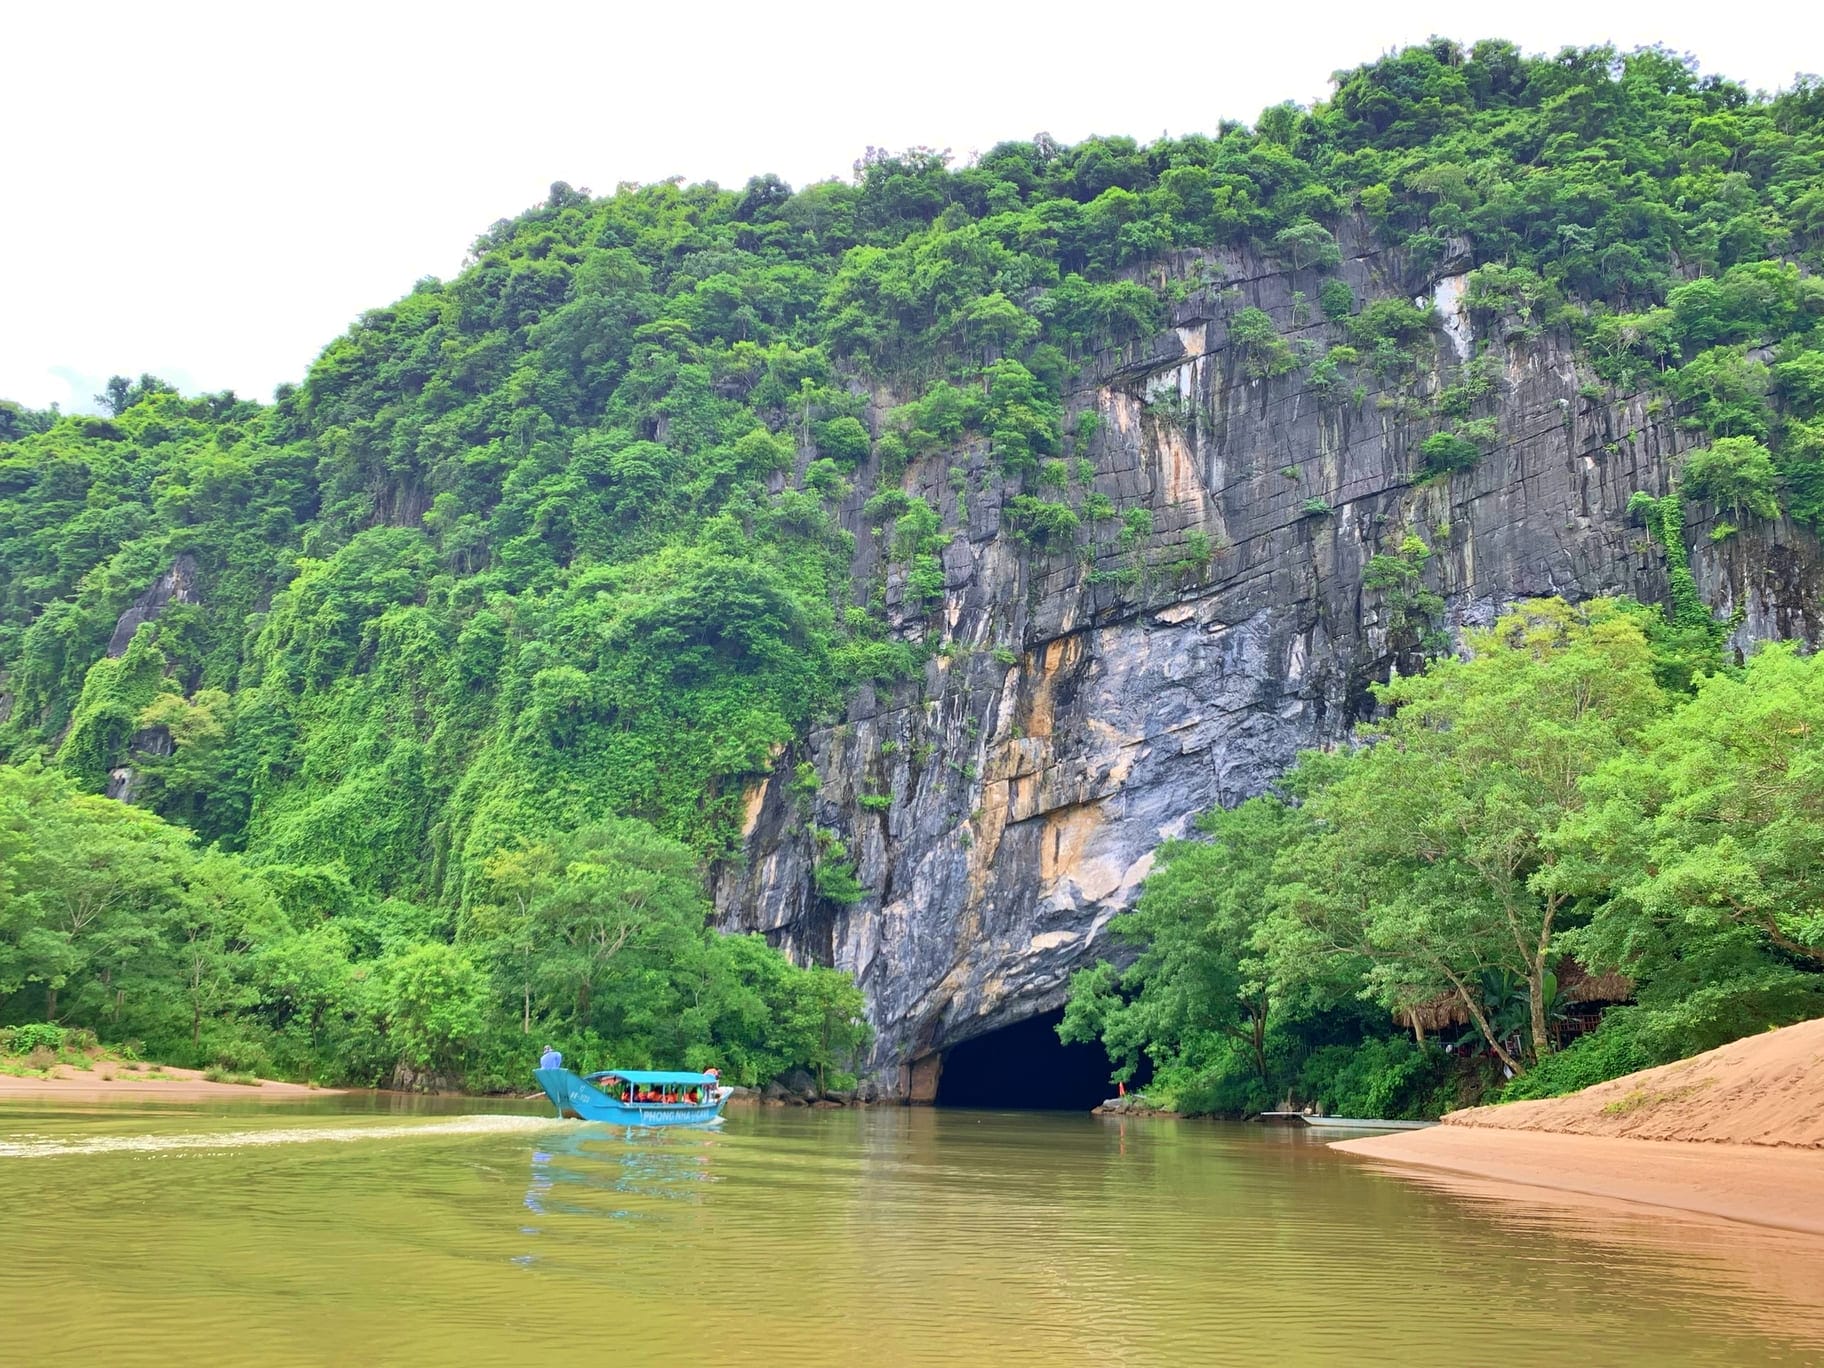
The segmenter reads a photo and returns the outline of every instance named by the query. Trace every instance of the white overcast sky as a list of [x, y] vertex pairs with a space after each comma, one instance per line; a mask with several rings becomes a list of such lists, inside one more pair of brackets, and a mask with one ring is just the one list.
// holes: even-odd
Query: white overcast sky
[[395, 300], [423, 275], [453, 275], [477, 232], [541, 199], [555, 179], [596, 190], [675, 175], [733, 186], [769, 170], [798, 185], [843, 175], [867, 145], [951, 147], [960, 159], [1010, 137], [1209, 132], [1222, 117], [1251, 120], [1267, 103], [1323, 98], [1330, 73], [1431, 35], [1507, 38], [1532, 51], [1603, 41], [1695, 52], [1705, 68], [1771, 90], [1824, 66], [1824, 7], [1811, 0], [1768, 6], [1640, 0], [1540, 0], [1504, 6], [1432, 2], [996, 4], [993, 0], [826, 4], [439, 3], [243, 0], [233, 4], [4, 0], [0, 23], [0, 398], [80, 409], [109, 374], [153, 371], [186, 389], [268, 398], [364, 309]]

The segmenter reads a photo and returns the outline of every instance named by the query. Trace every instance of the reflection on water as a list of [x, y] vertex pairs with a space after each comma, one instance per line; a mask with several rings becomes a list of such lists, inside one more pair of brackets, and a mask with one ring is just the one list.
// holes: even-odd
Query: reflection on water
[[530, 1105], [517, 1114], [449, 1116], [447, 1107], [404, 1116], [354, 1097], [292, 1106], [0, 1108], [0, 1239], [6, 1252], [0, 1361], [24, 1363], [420, 1364], [727, 1363], [735, 1365], [1397, 1363], [1755, 1364], [1824, 1362], [1824, 1335], [1798, 1269], [1824, 1267], [1824, 1242], [1641, 1217], [1611, 1219], [1378, 1173], [1299, 1133], [1203, 1123], [919, 1110], [735, 1111], [720, 1130], [639, 1130], [553, 1121]]
[[[691, 1185], [710, 1181], [709, 1147], [699, 1142], [716, 1132], [677, 1128], [650, 1130], [600, 1124], [567, 1124], [531, 1151], [531, 1178], [524, 1205], [535, 1214], [604, 1215], [623, 1217], [639, 1214], [621, 1201], [602, 1206], [592, 1204], [591, 1193], [662, 1200], [693, 1200], [696, 1195]], [[539, 1234], [542, 1227], [527, 1226], [526, 1233]]]

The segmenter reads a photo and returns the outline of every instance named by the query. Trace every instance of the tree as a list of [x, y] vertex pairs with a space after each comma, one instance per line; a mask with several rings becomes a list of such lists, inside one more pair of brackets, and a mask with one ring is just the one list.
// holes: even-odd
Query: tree
[[1307, 265], [1321, 270], [1333, 268], [1341, 264], [1341, 251], [1332, 234], [1320, 224], [1306, 218], [1281, 230], [1274, 237], [1275, 246], [1288, 257], [1295, 272]]
[[94, 396], [94, 402], [107, 409], [113, 417], [120, 417], [130, 405], [131, 382], [125, 376], [115, 375], [108, 380], [103, 392]]
[[1219, 1056], [1222, 1042], [1238, 1044], [1262, 1085], [1268, 1080], [1267, 1035], [1275, 1001], [1257, 937], [1273, 899], [1275, 858], [1302, 828], [1302, 814], [1276, 797], [1261, 797], [1198, 819], [1203, 839], [1166, 841], [1132, 911], [1111, 919], [1110, 930], [1117, 942], [1138, 948], [1137, 958], [1122, 972], [1105, 963], [1075, 974], [1059, 1037], [1066, 1041], [1101, 1041], [1117, 1065], [1117, 1078], [1131, 1079], [1143, 1053], [1159, 1064], [1194, 1071]]
[[[673, 952], [704, 929], [708, 910], [700, 892], [696, 862], [689, 850], [635, 819], [612, 818], [597, 822], [548, 845], [496, 856], [487, 866], [489, 878], [516, 910], [512, 916], [482, 923], [498, 962], [514, 964], [527, 1023], [535, 997], [564, 1012], [574, 1030], [601, 1026], [596, 1013], [597, 995], [617, 972], [622, 955], [633, 956], [641, 969]], [[612, 1010], [625, 1016], [632, 1008], [632, 998], [614, 999]], [[638, 968], [619, 978], [637, 981]]]
[[212, 852], [198, 859], [190, 871], [181, 895], [168, 904], [161, 919], [164, 944], [175, 968], [176, 984], [188, 1009], [192, 1056], [201, 1054], [204, 1021], [257, 1002], [259, 994], [249, 975], [254, 947], [278, 931], [279, 917], [267, 889], [233, 858]]
[[1370, 733], [1371, 744], [1345, 761], [1323, 764], [1303, 805], [1312, 833], [1282, 860], [1282, 909], [1331, 951], [1369, 960], [1368, 990], [1389, 1007], [1410, 1009], [1442, 990], [1455, 995], [1494, 1053], [1517, 1074], [1526, 1061], [1495, 1028], [1477, 982], [1485, 972], [1510, 972], [1527, 984], [1532, 1057], [1550, 1051], [1546, 1012], [1556, 933], [1571, 894], [1551, 877], [1559, 856], [1551, 835], [1584, 801], [1583, 780], [1633, 739], [1663, 703], [1637, 609], [1602, 601], [1580, 608], [1545, 599], [1532, 602], [1466, 639], [1469, 659], [1439, 661], [1426, 672], [1376, 689], [1393, 715]]
[[827, 967], [813, 966], [789, 976], [789, 997], [775, 1009], [778, 1024], [774, 1027], [786, 1058], [809, 1068], [815, 1074], [819, 1093], [826, 1093], [833, 1078], [844, 1086], [853, 1082], [853, 1070], [872, 1033], [863, 1014], [864, 1001], [850, 976]]
[[1672, 377], [1671, 383], [1675, 396], [1692, 403], [1694, 424], [1719, 437], [1742, 436], [1766, 438], [1770, 424], [1766, 398], [1772, 380], [1766, 364], [1748, 358], [1741, 347], [1718, 346], [1700, 353]]
[[92, 1021], [104, 1010], [117, 1019], [123, 1009], [121, 976], [138, 971], [140, 958], [156, 942], [160, 924], [187, 901], [186, 881], [196, 862], [187, 835], [141, 810], [81, 793], [62, 776], [42, 770], [0, 767], [0, 828], [11, 845], [0, 911], [0, 1006], [30, 987], [40, 995], [42, 1019], [56, 1022], [85, 1000]]
[[95, 403], [108, 409], [111, 416], [117, 418], [141, 401], [159, 394], [176, 393], [175, 388], [165, 381], [149, 374], [142, 373], [137, 382], [131, 382], [125, 377], [117, 375], [109, 378], [103, 392], [94, 396]]
[[443, 1074], [454, 1072], [484, 1030], [486, 1018], [486, 981], [480, 969], [464, 949], [432, 940], [389, 959], [380, 970], [378, 1003], [388, 1036], [399, 1063], [415, 1071]]
[[1758, 957], [1787, 957], [1814, 970], [1824, 966], [1824, 709], [1824, 672], [1818, 657], [1800, 655], [1791, 645], [1769, 645], [1753, 654], [1739, 677], [1718, 673], [1698, 682], [1695, 698], [1645, 729], [1638, 748], [1608, 759], [1589, 780], [1590, 807], [1553, 843], [1578, 863], [1554, 882], [1580, 895], [1606, 894], [1581, 942], [1598, 963], [1651, 977], [1677, 975], [1689, 989], [1741, 970], [1740, 945], [1758, 946]]
[[1776, 474], [1771, 454], [1762, 443], [1749, 436], [1719, 437], [1708, 446], [1690, 453], [1680, 474], [1680, 490], [1688, 499], [1709, 501], [1739, 516], [1744, 510], [1760, 518], [1777, 518], [1780, 509], [1775, 492]]

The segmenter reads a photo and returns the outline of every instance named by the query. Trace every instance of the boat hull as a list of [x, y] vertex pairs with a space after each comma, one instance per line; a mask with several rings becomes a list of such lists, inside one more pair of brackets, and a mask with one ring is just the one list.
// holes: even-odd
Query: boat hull
[[727, 1099], [727, 1090], [720, 1090], [713, 1101], [699, 1104], [657, 1104], [623, 1103], [566, 1069], [539, 1069], [534, 1071], [534, 1078], [556, 1107], [561, 1117], [643, 1127], [710, 1124], [718, 1120]]
[[1253, 1120], [1262, 1124], [1301, 1127], [1320, 1129], [1392, 1131], [1428, 1128], [1438, 1123], [1430, 1121], [1399, 1121], [1376, 1119], [1321, 1116], [1304, 1112], [1274, 1111], [1255, 1114]]

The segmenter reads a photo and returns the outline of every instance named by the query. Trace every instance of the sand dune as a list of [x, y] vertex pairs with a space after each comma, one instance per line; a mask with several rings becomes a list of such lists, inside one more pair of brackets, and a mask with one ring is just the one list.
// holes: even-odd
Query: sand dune
[[1824, 1235], [1824, 1019], [1751, 1037], [1677, 1063], [1629, 1075], [1563, 1098], [1476, 1108], [1448, 1115], [1436, 1129], [1338, 1142], [1332, 1147], [1365, 1158], [1580, 1196], [1596, 1202], [1625, 1202], [1672, 1208], [1714, 1218]]
[[1445, 1125], [1662, 1140], [1824, 1148], [1824, 1018], [1749, 1037], [1683, 1061], [1610, 1080], [1566, 1097], [1469, 1109], [1447, 1115]]

